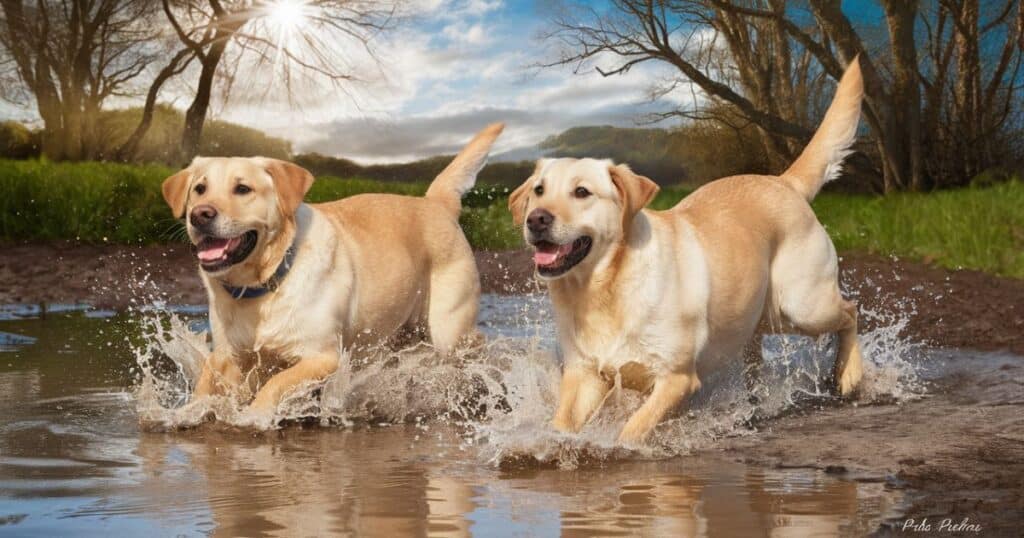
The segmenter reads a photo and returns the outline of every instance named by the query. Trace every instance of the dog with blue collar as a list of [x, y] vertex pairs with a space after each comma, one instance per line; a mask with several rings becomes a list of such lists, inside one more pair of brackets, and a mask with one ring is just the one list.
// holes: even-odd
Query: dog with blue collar
[[323, 381], [337, 370], [344, 354], [386, 344], [399, 334], [424, 334], [439, 353], [447, 354], [463, 342], [475, 339], [480, 286], [473, 253], [460, 227], [461, 198], [472, 186], [503, 126], [495, 123], [479, 133], [432, 182], [424, 197], [365, 193], [329, 203], [307, 204], [302, 201], [315, 179], [310, 172], [292, 163], [268, 158], [196, 158], [190, 166], [165, 180], [162, 194], [177, 218], [184, 218], [208, 295], [213, 348], [194, 384], [193, 399], [225, 395], [248, 404], [247, 412], [271, 421], [280, 400], [296, 389]]

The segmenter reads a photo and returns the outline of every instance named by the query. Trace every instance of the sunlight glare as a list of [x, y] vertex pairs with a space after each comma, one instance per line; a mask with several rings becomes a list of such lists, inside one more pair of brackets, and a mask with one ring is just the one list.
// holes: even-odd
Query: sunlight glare
[[268, 17], [273, 25], [278, 26], [282, 32], [286, 32], [298, 29], [306, 22], [306, 3], [299, 0], [279, 0], [268, 7]]
[[268, 29], [276, 35], [275, 43], [276, 52], [273, 63], [275, 73], [281, 68], [283, 51], [294, 42], [299, 31], [309, 24], [311, 15], [310, 10], [309, 0], [277, 0], [266, 5], [264, 9], [264, 19]]

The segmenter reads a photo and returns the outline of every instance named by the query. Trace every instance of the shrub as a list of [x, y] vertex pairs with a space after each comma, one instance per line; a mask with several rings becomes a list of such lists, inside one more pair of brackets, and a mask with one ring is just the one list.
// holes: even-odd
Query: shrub
[[2, 121], [0, 125], [0, 157], [14, 159], [25, 159], [40, 156], [40, 143], [39, 136], [23, 124], [13, 121]]

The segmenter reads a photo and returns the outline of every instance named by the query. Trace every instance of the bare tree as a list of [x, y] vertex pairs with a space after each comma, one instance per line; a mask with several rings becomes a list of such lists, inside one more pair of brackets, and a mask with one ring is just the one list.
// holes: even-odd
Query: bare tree
[[[580, 68], [593, 64], [605, 76], [625, 73], [638, 64], [652, 61], [669, 65], [679, 73], [680, 81], [695, 84], [716, 106], [669, 112], [687, 117], [704, 117], [704, 110], [722, 110], [719, 104], [727, 105], [760, 130], [776, 161], [787, 161], [810, 136], [823, 96], [822, 77], [837, 81], [846, 65], [859, 55], [865, 78], [865, 117], [871, 133], [869, 149], [881, 180], [879, 190], [927, 189], [944, 182], [964, 180], [1003, 159], [992, 149], [1007, 131], [1013, 110], [1021, 101], [1020, 32], [1024, 20], [1018, 0], [945, 0], [920, 6], [916, 0], [879, 0], [887, 36], [864, 36], [874, 29], [855, 24], [838, 0], [809, 0], [798, 5], [781, 0], [613, 0], [606, 12], [587, 6], [565, 6], [544, 37], [561, 45], [560, 55], [545, 66], [572, 64]], [[995, 14], [984, 21], [979, 13]]]
[[[362, 0], [258, 1], [238, 0], [162, 0], [163, 11], [190, 58], [197, 58], [199, 71], [193, 99], [186, 113], [181, 142], [182, 157], [188, 159], [196, 154], [218, 75], [228, 84], [242, 77], [262, 77], [269, 88], [272, 80], [282, 85], [285, 93], [290, 97], [299, 82], [324, 83], [338, 90], [358, 78], [350, 58], [357, 52], [371, 57], [375, 54], [370, 42], [378, 33], [391, 27], [397, 7], [397, 2]], [[231, 46], [237, 52], [230, 65], [225, 66], [223, 61]]]
[[194, 52], [190, 49], [181, 49], [171, 59], [156, 75], [150, 84], [143, 107], [139, 123], [130, 135], [118, 148], [115, 152], [115, 159], [121, 161], [131, 161], [136, 154], [143, 139], [151, 126], [160, 90], [168, 80], [184, 71], [195, 57]]
[[90, 141], [94, 139], [97, 117], [103, 102], [109, 98], [132, 95], [132, 82], [143, 72], [155, 53], [146, 44], [153, 34], [151, 19], [153, 12], [151, 1], [143, 0], [40, 0], [32, 3], [22, 0], [0, 0], [0, 47], [8, 63], [13, 64], [17, 85], [4, 85], [4, 98], [25, 104], [33, 101], [44, 123], [43, 151], [46, 155], [60, 159], [77, 159], [95, 157]]

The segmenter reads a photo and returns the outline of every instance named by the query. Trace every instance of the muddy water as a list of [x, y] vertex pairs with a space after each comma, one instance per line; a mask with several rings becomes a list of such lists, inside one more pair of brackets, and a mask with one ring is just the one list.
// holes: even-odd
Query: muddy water
[[[336, 378], [290, 400], [273, 423], [258, 429], [243, 423], [233, 402], [213, 402], [200, 409], [179, 406], [187, 399], [187, 383], [204, 351], [203, 322], [200, 309], [125, 314], [57, 309], [44, 313], [27, 306], [0, 311], [0, 534], [48, 536], [74, 534], [302, 536], [341, 534], [462, 536], [613, 534], [746, 536], [863, 534], [900, 513], [902, 494], [878, 480], [857, 480], [812, 469], [750, 466], [714, 448], [725, 439], [755, 439], [769, 430], [775, 418], [839, 406], [826, 397], [819, 376], [829, 368], [830, 342], [771, 341], [752, 396], [740, 371], [709, 380], [689, 411], [661, 426], [647, 451], [628, 451], [614, 444], [615, 433], [638, 399], [627, 391], [616, 392], [594, 423], [578, 436], [558, 435], [545, 425], [554, 401], [557, 365], [544, 299], [487, 297], [480, 324], [492, 343], [452, 362], [443, 363], [419, 348], [344, 367]], [[913, 363], [923, 355], [895, 339], [892, 327], [865, 336], [865, 346], [874, 358], [862, 406], [916, 399], [922, 389]]]

